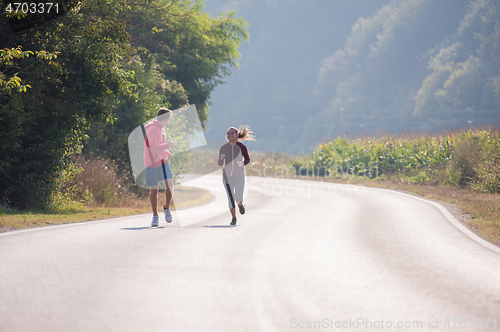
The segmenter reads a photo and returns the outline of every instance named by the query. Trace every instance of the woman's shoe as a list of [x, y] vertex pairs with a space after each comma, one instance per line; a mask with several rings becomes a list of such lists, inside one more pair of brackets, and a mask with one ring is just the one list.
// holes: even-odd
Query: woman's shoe
[[240, 214], [243, 214], [241, 215], [245, 214], [245, 208], [242, 202], [239, 206], [238, 204]]

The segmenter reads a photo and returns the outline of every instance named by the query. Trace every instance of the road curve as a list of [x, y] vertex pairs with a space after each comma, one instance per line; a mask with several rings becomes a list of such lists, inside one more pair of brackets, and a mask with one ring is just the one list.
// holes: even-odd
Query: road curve
[[248, 177], [246, 197], [247, 214], [239, 216], [237, 227], [229, 227], [230, 217], [220, 175], [207, 175], [185, 184], [210, 189], [215, 199], [207, 205], [175, 212], [173, 224], [162, 222], [158, 228], [150, 228], [150, 216], [146, 215], [4, 233], [0, 235], [0, 331], [257, 331], [394, 330], [500, 331], [500, 252], [497, 247], [479, 242], [452, 223], [436, 204], [392, 191], [356, 186], [298, 180]]

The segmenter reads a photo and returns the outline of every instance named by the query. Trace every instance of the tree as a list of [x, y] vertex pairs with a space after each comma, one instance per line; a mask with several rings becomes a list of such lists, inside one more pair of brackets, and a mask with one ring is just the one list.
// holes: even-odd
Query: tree
[[238, 67], [237, 60], [241, 57], [237, 49], [242, 41], [248, 40], [247, 23], [244, 19], [235, 17], [235, 13], [221, 14], [218, 18], [213, 18], [207, 13], [202, 12], [204, 5], [201, 0], [191, 1], [169, 0], [157, 0], [155, 1], [136, 1], [130, 2], [131, 11], [129, 14], [131, 22], [128, 30], [131, 36], [132, 46], [145, 48], [151, 56], [141, 58], [143, 62], [154, 61], [158, 66], [158, 71], [164, 75], [165, 79], [180, 83], [185, 90], [191, 104], [196, 104], [200, 117], [201, 122], [204, 126], [207, 119], [210, 94], [216, 86], [223, 83], [223, 77], [231, 75], [231, 67]]
[[[497, 84], [500, 71], [500, 51], [498, 46], [500, 42], [500, 5], [497, 1], [477, 0], [471, 2], [467, 13], [457, 29], [453, 43], [436, 48], [435, 54], [429, 62], [428, 73], [415, 97], [416, 105], [414, 112], [418, 114], [431, 112], [436, 115], [428, 122], [435, 128], [446, 126], [448, 119], [490, 122], [499, 116], [494, 110], [500, 108], [500, 92]], [[475, 119], [469, 114], [474, 111], [476, 115]]]
[[1, 143], [2, 160], [6, 161], [0, 171], [1, 199], [9, 199], [16, 208], [39, 208], [47, 206], [55, 189], [57, 177], [69, 162], [69, 158], [80, 150], [84, 140], [88, 120], [109, 121], [115, 105], [115, 95], [130, 90], [130, 74], [120, 66], [129, 49], [128, 36], [122, 24], [117, 23], [120, 9], [115, 3], [89, 0], [69, 7], [67, 15], [58, 19], [30, 29], [17, 32], [9, 31], [5, 22], [6, 16], [2, 15], [4, 29], [0, 35], [0, 45], [12, 49], [12, 45], [19, 45], [38, 54], [58, 54], [57, 62], [31, 58], [21, 59], [19, 65], [22, 72], [22, 81], [31, 86], [25, 93], [2, 94], [0, 101], [1, 111], [0, 131], [10, 138]]

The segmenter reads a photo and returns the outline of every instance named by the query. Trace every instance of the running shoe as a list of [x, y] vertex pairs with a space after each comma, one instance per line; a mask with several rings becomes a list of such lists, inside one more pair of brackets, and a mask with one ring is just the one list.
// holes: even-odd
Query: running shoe
[[239, 211], [241, 215], [242, 213], [242, 215], [245, 214], [245, 208], [242, 202], [238, 207], [239, 207]]
[[158, 227], [159, 223], [159, 219], [158, 215], [154, 216], [153, 215], [152, 224], [151, 222], [151, 227]]
[[233, 217], [231, 222], [230, 225], [236, 225], [236, 221], [237, 221], [236, 217]]
[[165, 220], [167, 223], [171, 223], [172, 221], [172, 215], [170, 209], [166, 209], [164, 205], [163, 210], [164, 214], [165, 212]]

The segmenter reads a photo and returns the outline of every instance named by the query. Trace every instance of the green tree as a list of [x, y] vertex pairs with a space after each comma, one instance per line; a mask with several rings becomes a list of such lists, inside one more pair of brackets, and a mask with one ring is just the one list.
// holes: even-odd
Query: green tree
[[147, 64], [142, 63], [138, 58], [134, 58], [125, 66], [134, 73], [132, 93], [119, 96], [120, 101], [113, 113], [114, 121], [105, 123], [90, 120], [87, 133], [89, 136], [83, 152], [87, 155], [93, 154], [107, 157], [115, 161], [121, 170], [128, 171], [130, 167], [127, 144], [128, 136], [136, 127], [156, 116], [157, 110], [161, 107], [176, 109], [188, 104], [188, 98], [184, 89], [178, 82], [165, 80], [164, 75], [159, 72], [155, 63], [151, 61]]
[[[331, 95], [331, 101], [327, 109], [318, 116], [318, 122], [323, 118], [337, 118], [338, 120], [326, 128], [331, 135], [347, 132], [354, 135], [360, 132], [377, 132], [415, 129], [416, 125], [421, 118], [414, 114], [416, 103], [420, 109], [424, 99], [437, 103], [434, 95], [436, 91], [428, 88], [437, 86], [447, 79], [443, 74], [447, 67], [439, 67], [440, 71], [425, 80], [425, 89], [419, 90], [426, 75], [426, 69], [428, 62], [429, 50], [434, 50], [453, 35], [467, 10], [468, 0], [455, 1], [405, 0], [390, 2], [370, 18], [362, 18], [355, 24], [342, 49], [337, 51], [332, 57], [324, 60], [319, 79], [321, 93]], [[417, 90], [420, 95], [418, 102], [414, 99]]]
[[0, 172], [1, 198], [10, 200], [13, 206], [20, 208], [38, 208], [47, 206], [55, 189], [57, 177], [69, 162], [69, 158], [80, 150], [84, 140], [88, 120], [109, 121], [116, 104], [116, 95], [131, 90], [130, 75], [121, 65], [129, 50], [128, 35], [119, 20], [119, 13], [122, 8], [115, 3], [89, 0], [69, 7], [67, 15], [38, 27], [14, 33], [5, 22], [7, 16], [1, 16], [3, 30], [0, 36], [0, 45], [10, 49], [15, 44], [43, 55], [44, 50], [58, 55], [57, 62], [33, 58], [21, 59], [19, 77], [32, 87], [24, 93], [2, 94], [0, 101], [2, 112], [0, 129], [9, 139], [1, 142], [1, 159], [6, 161]]
[[428, 67], [429, 74], [424, 80], [415, 97], [416, 105], [414, 112], [418, 114], [431, 112], [436, 115], [430, 121], [435, 128], [446, 124], [447, 119], [469, 116], [469, 110], [475, 110], [480, 121], [494, 120], [498, 115], [491, 111], [500, 108], [500, 92], [497, 85], [500, 69], [500, 51], [499, 47], [500, 39], [500, 5], [497, 1], [481, 0], [472, 1], [467, 12], [458, 28], [453, 43], [436, 49], [436, 55], [432, 57]]
[[216, 18], [212, 18], [208, 13], [203, 12], [204, 5], [202, 1], [158, 0], [149, 2], [142, 1], [130, 2], [131, 9], [129, 30], [131, 37], [131, 41], [134, 46], [145, 48], [151, 56], [141, 58], [143, 62], [153, 61], [158, 64], [158, 71], [162, 73], [167, 80], [180, 83], [187, 93], [190, 104], [196, 104], [200, 117], [201, 122], [204, 126], [207, 119], [210, 94], [216, 86], [223, 83], [223, 78], [230, 75], [232, 67], [238, 67], [237, 61], [240, 57], [238, 50], [239, 45], [249, 38], [247, 30], [248, 25], [246, 21], [239, 17], [235, 17], [235, 13], [222, 14]]

